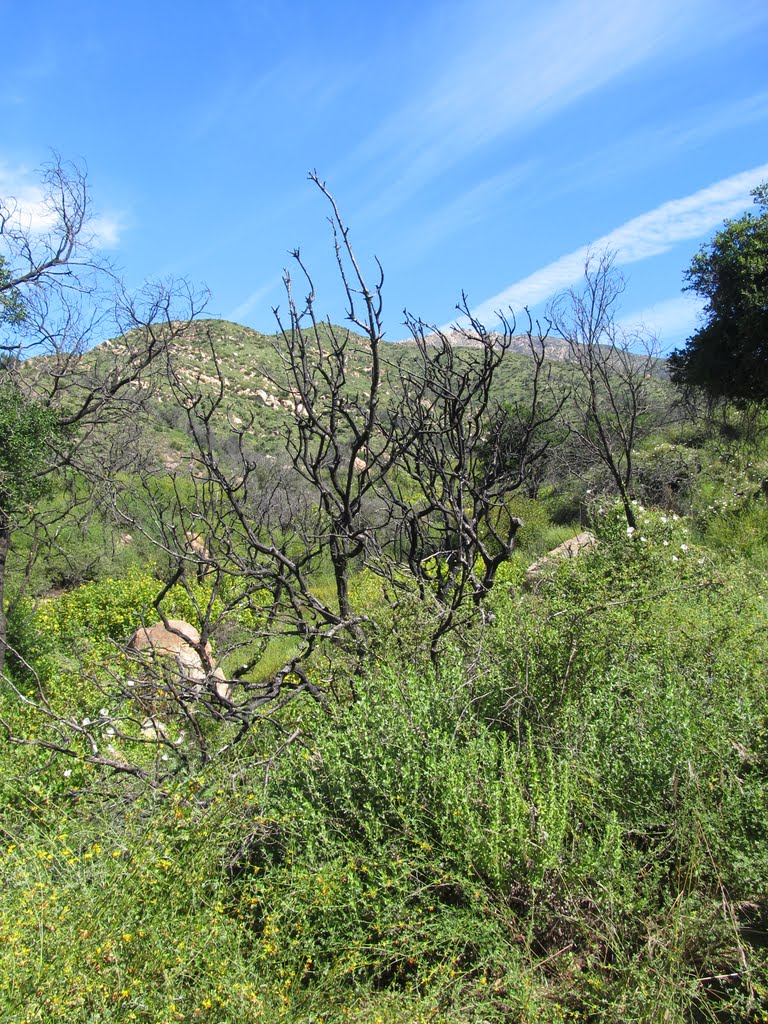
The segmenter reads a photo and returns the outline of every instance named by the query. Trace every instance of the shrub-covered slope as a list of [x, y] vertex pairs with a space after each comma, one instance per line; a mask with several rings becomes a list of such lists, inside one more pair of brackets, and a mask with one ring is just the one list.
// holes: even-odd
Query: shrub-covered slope
[[[651, 1021], [760, 1020], [768, 1005], [764, 933], [768, 922], [766, 783], [768, 619], [763, 574], [697, 541], [690, 524], [671, 514], [638, 509], [639, 529], [629, 533], [621, 513], [605, 510], [595, 523], [600, 545], [592, 552], [552, 567], [531, 592], [521, 585], [526, 560], [511, 563], [492, 600], [492, 621], [465, 640], [472, 657], [449, 652], [436, 675], [421, 651], [418, 615], [405, 648], [388, 633], [385, 615], [377, 660], [356, 682], [356, 699], [295, 705], [257, 727], [249, 742], [221, 760], [177, 774], [156, 791], [33, 748], [4, 749], [1, 944], [3, 1013], [8, 1020], [413, 1021]], [[68, 611], [70, 626], [94, 614], [83, 601]], [[101, 626], [104, 636], [122, 629], [114, 607]], [[4, 717], [26, 715], [4, 695]], [[104, 709], [103, 740], [109, 742], [109, 709]]]

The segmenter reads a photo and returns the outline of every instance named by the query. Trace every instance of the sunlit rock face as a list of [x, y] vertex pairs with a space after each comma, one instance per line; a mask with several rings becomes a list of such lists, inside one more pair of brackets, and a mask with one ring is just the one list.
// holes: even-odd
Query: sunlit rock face
[[[191, 697], [198, 696], [207, 677], [206, 669], [200, 654], [200, 634], [196, 628], [183, 620], [169, 619], [167, 626], [161, 621], [151, 626], [138, 629], [133, 635], [128, 645], [129, 650], [141, 655], [148, 661], [161, 664], [163, 668], [177, 675], [180, 683], [189, 688]], [[215, 685], [216, 694], [229, 700], [231, 689], [222, 670], [214, 665], [210, 643], [206, 643], [204, 651], [212, 670], [210, 674], [217, 681]]]
[[566, 540], [533, 563], [526, 571], [524, 581], [526, 586], [532, 587], [548, 569], [553, 568], [561, 559], [574, 557], [583, 552], [594, 548], [597, 543], [596, 537], [589, 531], [585, 531]]

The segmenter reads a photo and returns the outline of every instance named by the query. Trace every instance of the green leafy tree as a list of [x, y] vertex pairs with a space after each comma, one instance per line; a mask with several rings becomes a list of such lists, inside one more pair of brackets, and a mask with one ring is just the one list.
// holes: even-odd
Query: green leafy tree
[[0, 256], [0, 324], [20, 324], [24, 318], [24, 307], [18, 289], [13, 286], [10, 272], [4, 260]]
[[0, 520], [7, 511], [23, 507], [41, 497], [45, 491], [45, 467], [48, 445], [61, 432], [54, 412], [40, 403], [26, 399], [18, 385], [9, 379], [0, 382]]
[[768, 182], [751, 192], [760, 214], [748, 213], [738, 219], [726, 221], [724, 227], [697, 253], [685, 275], [686, 291], [692, 291], [705, 299], [705, 323], [687, 342], [684, 348], [674, 352], [670, 358], [671, 378], [678, 386], [702, 388], [710, 397], [749, 404], [768, 402]]
[[51, 447], [63, 433], [54, 412], [39, 402], [28, 400], [14, 381], [7, 379], [0, 383], [0, 669], [5, 649], [6, 628], [4, 606], [4, 592], [5, 570], [14, 528], [32, 513], [35, 505], [51, 487], [49, 472]]
[[[146, 394], [147, 371], [167, 355], [169, 345], [196, 315], [203, 302], [184, 281], [147, 285], [138, 296], [129, 296], [101, 252], [93, 228], [90, 191], [84, 169], [56, 158], [41, 174], [41, 219], [13, 197], [0, 197], [0, 674], [3, 668], [6, 642], [4, 592], [7, 561], [15, 531], [40, 517], [40, 501], [55, 479], [69, 473], [87, 479], [89, 495], [134, 459], [135, 447], [128, 441], [133, 415]], [[119, 351], [94, 355], [88, 351], [96, 341], [121, 335]], [[66, 511], [76, 518], [82, 501], [75, 496]]]

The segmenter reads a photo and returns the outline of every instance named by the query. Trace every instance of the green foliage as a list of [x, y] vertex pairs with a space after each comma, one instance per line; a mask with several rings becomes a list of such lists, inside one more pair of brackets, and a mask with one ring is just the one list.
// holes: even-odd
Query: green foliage
[[503, 527], [505, 518], [516, 517], [522, 521], [523, 525], [518, 531], [515, 538], [515, 548], [530, 554], [539, 554], [545, 549], [553, 527], [545, 506], [542, 502], [515, 494], [492, 519], [492, 525], [496, 528]]
[[[121, 654], [121, 648], [139, 627], [154, 624], [160, 617], [154, 604], [163, 584], [150, 573], [132, 568], [125, 577], [90, 583], [40, 603], [34, 609], [29, 601], [19, 602], [9, 617], [9, 646], [13, 653], [10, 664], [18, 684], [33, 687], [41, 686], [56, 713], [93, 716], [125, 674], [130, 671], [131, 665]], [[172, 587], [162, 606], [167, 617], [197, 623], [198, 608], [207, 606], [210, 592], [204, 582]], [[214, 616], [220, 612], [221, 603], [218, 599], [213, 606]], [[28, 728], [35, 727], [35, 716], [29, 714]], [[46, 720], [44, 715], [38, 724], [43, 728]]]
[[13, 380], [0, 380], [0, 517], [6, 520], [23, 512], [46, 492], [48, 482], [44, 472], [50, 446], [62, 439], [54, 414], [41, 404], [26, 398]]
[[636, 490], [641, 500], [650, 505], [683, 514], [689, 510], [691, 497], [697, 477], [701, 470], [701, 454], [687, 445], [665, 441], [649, 445], [634, 454]]
[[[85, 639], [92, 645], [125, 641], [140, 626], [150, 624], [158, 619], [155, 601], [163, 585], [152, 573], [132, 567], [124, 578], [111, 578], [87, 584], [41, 603], [35, 615], [36, 628], [42, 633], [53, 633], [62, 644], [70, 644]], [[177, 585], [169, 591], [163, 603], [163, 610], [168, 617], [183, 619], [194, 623], [198, 618], [198, 608], [207, 606], [211, 588], [203, 581], [188, 581], [183, 585]], [[211, 607], [214, 617], [221, 611], [220, 600]]]
[[[435, 670], [429, 664], [430, 608], [416, 597], [391, 610], [381, 578], [368, 570], [352, 578], [350, 599], [371, 637], [366, 671], [352, 678], [353, 658], [322, 645], [309, 668], [312, 681], [337, 680], [322, 702], [299, 701], [256, 719], [244, 743], [209, 762], [178, 757], [156, 788], [44, 748], [0, 745], [0, 876], [0, 1018], [28, 1022], [208, 1021], [212, 1024], [318, 1020], [364, 1024], [503, 1022], [757, 1022], [768, 1018], [768, 889], [768, 685], [768, 633], [766, 460], [764, 446], [719, 445], [692, 431], [685, 446], [668, 433], [634, 453], [641, 491], [668, 507], [635, 503], [636, 529], [608, 498], [587, 508], [598, 547], [550, 567], [529, 590], [522, 585], [526, 564], [564, 538], [550, 518], [562, 491], [542, 501], [517, 497], [507, 511], [523, 519], [518, 554], [500, 570], [484, 616], [469, 620], [460, 649], [447, 647]], [[10, 669], [24, 695], [44, 695], [61, 715], [92, 719], [94, 738], [135, 714], [124, 689], [112, 704], [90, 683], [121, 672], [116, 646], [150, 620], [161, 584], [151, 566], [112, 575], [44, 601], [16, 603], [8, 633], [38, 677], [12, 662]], [[0, 718], [25, 739], [56, 738], [55, 730], [1, 687]], [[164, 611], [193, 622], [212, 592], [206, 579], [170, 591]], [[280, 637], [267, 650], [255, 678], [266, 680], [291, 655], [293, 638]], [[259, 616], [235, 610], [236, 639], [247, 640]], [[232, 366], [252, 338], [230, 332]], [[143, 767], [163, 755], [148, 742]], [[213, 610], [217, 616], [231, 597], [225, 586]], [[193, 707], [190, 722], [209, 728]]]
[[[25, 315], [25, 309], [20, 292], [11, 285], [12, 279], [10, 272], [4, 259], [0, 256], [0, 325], [4, 324], [17, 325], [24, 321]], [[1, 351], [4, 346], [0, 346]]]
[[745, 569], [749, 566], [756, 572], [768, 568], [768, 458], [764, 439], [747, 443], [730, 440], [724, 445], [717, 439], [710, 441], [701, 456], [704, 467], [691, 503], [691, 519], [695, 534], [701, 542]]
[[86, 584], [56, 598], [43, 602], [36, 614], [36, 625], [42, 633], [51, 632], [64, 643], [72, 643], [85, 638], [92, 642], [125, 640], [141, 624], [155, 618], [153, 603], [162, 585], [150, 574], [133, 571], [124, 579], [108, 579], [102, 582]]
[[[306, 705], [273, 719], [286, 743], [276, 754], [267, 722], [235, 758], [179, 775], [161, 794], [114, 786], [111, 800], [59, 804], [56, 794], [97, 791], [107, 780], [91, 766], [25, 754], [23, 774], [6, 759], [3, 769], [5, 906], [0, 916], [0, 1003], [8, 1019], [116, 1020], [305, 1021], [524, 1021], [701, 1021], [757, 1019], [768, 1002], [766, 952], [745, 938], [768, 920], [768, 829], [766, 825], [768, 612], [760, 575], [697, 544], [687, 521], [637, 505], [637, 530], [628, 530], [621, 506], [594, 509], [597, 549], [557, 566], [533, 593], [519, 590], [513, 565], [493, 594], [493, 620], [472, 666], [453, 653], [436, 672], [415, 666], [409, 652], [383, 643], [380, 661], [355, 683], [356, 699]], [[46, 605], [67, 637], [118, 635], [150, 596], [149, 579], [138, 578], [106, 588], [88, 587]], [[376, 577], [359, 578], [353, 600], [374, 603], [381, 595]]]
[[693, 291], [706, 300], [705, 311], [706, 321], [702, 328], [688, 340], [684, 349], [676, 351], [670, 358], [672, 378], [677, 385], [700, 387], [713, 397], [745, 402], [768, 402], [768, 186], [764, 185], [751, 192], [760, 212], [729, 221], [694, 258], [685, 276], [687, 290]]
[[763, 497], [753, 497], [746, 500], [737, 500], [730, 503], [725, 499], [710, 507], [698, 517], [699, 531], [711, 547], [736, 559], [748, 559], [753, 571], [768, 571], [768, 503]]

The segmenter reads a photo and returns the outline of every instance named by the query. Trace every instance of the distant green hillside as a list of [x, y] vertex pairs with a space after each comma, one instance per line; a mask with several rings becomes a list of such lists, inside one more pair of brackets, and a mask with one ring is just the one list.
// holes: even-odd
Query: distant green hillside
[[[186, 412], [179, 400], [179, 387], [190, 394], [212, 398], [223, 385], [225, 407], [232, 428], [241, 429], [250, 424], [247, 433], [258, 450], [265, 454], [282, 451], [284, 433], [293, 404], [288, 393], [281, 356], [286, 344], [278, 333], [270, 336], [226, 320], [203, 320], [191, 324], [181, 339], [174, 342], [171, 358], [171, 367], [177, 386], [173, 388], [168, 376], [156, 375], [151, 399], [148, 429], [167, 469], [177, 469], [189, 450]], [[516, 338], [498, 376], [498, 400], [521, 400], [524, 396], [530, 365], [525, 338]], [[347, 378], [351, 394], [357, 384], [365, 390], [370, 366], [369, 346], [366, 338], [344, 327], [320, 325], [321, 337], [331, 330], [345, 333], [349, 338], [347, 350]], [[383, 350], [384, 374], [382, 400], [386, 403], [398, 386], [398, 367], [410, 363], [416, 366], [416, 348], [412, 341], [386, 343]], [[94, 359], [121, 355], [122, 341], [116, 338], [94, 350]], [[546, 344], [558, 362], [563, 360], [563, 343], [548, 338]], [[473, 358], [473, 346], [456, 333], [455, 344], [466, 349], [467, 358]]]

